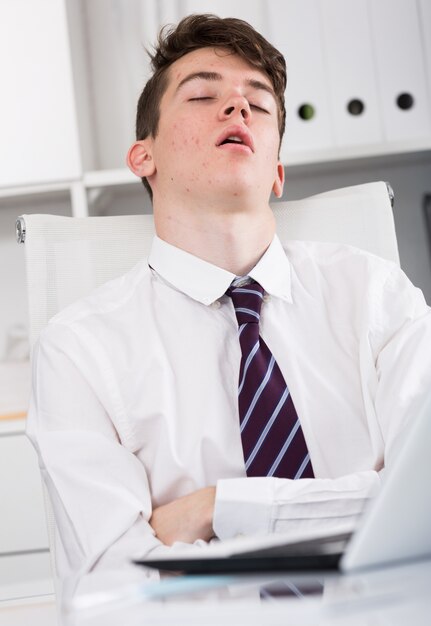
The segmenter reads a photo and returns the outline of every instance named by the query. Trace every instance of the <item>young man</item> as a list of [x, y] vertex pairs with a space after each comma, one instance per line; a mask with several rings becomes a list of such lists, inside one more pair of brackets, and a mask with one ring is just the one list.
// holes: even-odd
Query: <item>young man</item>
[[284, 128], [285, 63], [281, 54], [243, 21], [203, 15], [185, 18], [174, 31], [161, 36], [153, 61], [154, 75], [139, 98], [136, 141], [128, 152], [128, 164], [152, 192], [156, 234], [150, 255], [124, 276], [56, 315], [42, 335], [34, 356], [34, 390], [27, 431], [37, 449], [58, 525], [58, 566], [60, 574], [118, 563], [124, 559], [180, 549], [182, 543], [195, 543], [197, 550], [213, 537], [226, 538], [248, 533], [289, 532], [300, 528], [336, 529], [338, 522], [357, 519], [368, 499], [377, 492], [388, 455], [394, 452], [431, 383], [431, 315], [422, 295], [396, 266], [361, 251], [340, 245], [294, 242], [283, 250], [277, 236], [268, 197], [282, 194], [284, 174], [278, 155]]

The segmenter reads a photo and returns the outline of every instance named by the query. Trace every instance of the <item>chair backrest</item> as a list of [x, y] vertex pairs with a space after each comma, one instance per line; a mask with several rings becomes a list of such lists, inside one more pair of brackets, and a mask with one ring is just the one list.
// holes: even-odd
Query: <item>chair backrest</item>
[[[30, 344], [33, 345], [41, 330], [55, 313], [75, 300], [86, 295], [99, 285], [124, 273], [148, 253], [154, 231], [152, 215], [141, 215], [77, 218], [39, 214], [22, 215], [25, 222], [25, 245], [27, 284], [30, 324]], [[282, 243], [294, 239], [298, 239], [344, 243], [358, 247], [390, 260], [400, 263], [390, 196], [386, 182], [374, 182], [321, 193], [302, 200], [273, 203], [273, 207], [277, 223], [277, 231]]]

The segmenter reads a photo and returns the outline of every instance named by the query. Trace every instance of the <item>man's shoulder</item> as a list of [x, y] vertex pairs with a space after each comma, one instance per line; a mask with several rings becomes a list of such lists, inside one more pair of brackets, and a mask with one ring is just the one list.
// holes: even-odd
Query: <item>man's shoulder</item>
[[376, 277], [377, 275], [386, 276], [400, 268], [397, 264], [367, 251], [348, 244], [327, 242], [296, 240], [292, 240], [283, 244], [283, 248], [293, 268], [303, 269], [313, 268], [323, 273], [328, 272], [358, 272]]
[[146, 260], [142, 260], [127, 272], [102, 284], [87, 295], [71, 303], [61, 310], [49, 320], [49, 326], [58, 325], [71, 327], [91, 319], [101, 322], [105, 319], [111, 318], [118, 314], [149, 284], [148, 280], [151, 274]]
[[346, 244], [311, 241], [292, 240], [286, 243], [283, 248], [291, 266], [292, 286], [300, 284], [312, 293], [330, 300], [335, 296], [342, 293], [344, 299], [359, 303], [362, 298], [373, 301], [382, 297], [383, 292], [388, 291], [393, 282], [396, 285], [404, 285], [406, 278], [399, 265], [362, 249]]

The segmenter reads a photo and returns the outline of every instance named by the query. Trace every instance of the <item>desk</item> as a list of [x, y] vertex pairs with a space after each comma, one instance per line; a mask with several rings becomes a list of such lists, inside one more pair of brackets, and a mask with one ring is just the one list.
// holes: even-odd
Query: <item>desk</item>
[[[238, 576], [228, 579], [220, 577], [207, 580], [213, 586], [189, 593], [174, 593], [173, 584], [181, 579], [167, 579], [157, 586], [160, 591], [165, 589], [166, 594], [151, 598], [142, 597], [145, 592], [155, 588], [153, 583], [142, 586], [143, 574], [137, 570], [97, 573], [93, 574], [75, 598], [75, 605], [65, 612], [64, 626], [156, 626], [164, 625], [187, 626], [263, 626], [313, 626], [405, 626], [409, 624], [416, 626], [428, 625], [431, 613], [431, 594], [429, 588], [431, 577], [431, 559], [398, 566], [348, 576], [335, 573], [298, 575]], [[96, 600], [98, 591], [117, 593], [117, 601], [84, 608], [84, 604]], [[141, 598], [138, 590], [137, 585], [141, 585]], [[203, 576], [196, 583], [202, 584]]]

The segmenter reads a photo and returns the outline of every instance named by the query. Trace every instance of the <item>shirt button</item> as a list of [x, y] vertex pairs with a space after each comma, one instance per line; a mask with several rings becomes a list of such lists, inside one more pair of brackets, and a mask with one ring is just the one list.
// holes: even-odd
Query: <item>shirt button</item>
[[212, 307], [215, 309], [219, 309], [221, 305], [220, 301], [216, 300], [218, 301], [216, 301], [212, 303]]
[[267, 303], [271, 300], [271, 296], [269, 294], [265, 294], [263, 297], [263, 301], [266, 303]]

